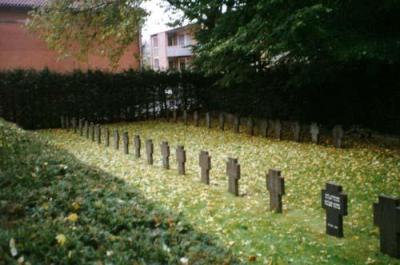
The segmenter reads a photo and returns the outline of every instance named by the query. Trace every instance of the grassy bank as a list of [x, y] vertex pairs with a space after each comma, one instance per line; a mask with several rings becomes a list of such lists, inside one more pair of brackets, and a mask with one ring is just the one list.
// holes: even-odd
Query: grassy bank
[[217, 241], [202, 233], [196, 232], [182, 217], [165, 210], [162, 206], [144, 198], [139, 191], [121, 179], [93, 165], [85, 165], [71, 154], [48, 145], [33, 133], [23, 131], [0, 119], [0, 264], [184, 264], [227, 264], [236, 263], [229, 252], [220, 246]]

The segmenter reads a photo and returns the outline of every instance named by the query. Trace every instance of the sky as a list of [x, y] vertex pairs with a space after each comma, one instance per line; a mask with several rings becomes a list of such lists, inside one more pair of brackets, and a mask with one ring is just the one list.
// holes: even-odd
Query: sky
[[166, 24], [167, 23], [179, 17], [179, 15], [175, 14], [174, 15], [171, 11], [167, 11], [168, 4], [163, 0], [148, 0], [143, 3], [143, 7], [151, 14], [147, 18], [143, 30], [142, 28], [142, 33], [143, 41], [148, 41], [150, 35], [170, 29]]

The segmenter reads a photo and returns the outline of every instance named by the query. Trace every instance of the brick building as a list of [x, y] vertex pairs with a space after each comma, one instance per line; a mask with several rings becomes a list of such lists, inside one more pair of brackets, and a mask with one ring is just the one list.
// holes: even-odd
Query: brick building
[[[97, 56], [90, 55], [87, 62], [81, 62], [77, 61], [72, 58], [60, 59], [57, 53], [48, 49], [46, 43], [25, 28], [25, 23], [28, 18], [28, 12], [34, 8], [40, 7], [45, 4], [46, 0], [0, 0], [0, 70], [19, 69], [32, 69], [40, 70], [46, 67], [53, 71], [62, 72], [68, 72], [77, 69], [85, 70], [89, 69], [110, 70], [108, 59]], [[132, 44], [121, 58], [117, 71], [123, 70], [131, 68], [136, 69], [140, 69], [140, 38], [138, 35], [138, 41]]]

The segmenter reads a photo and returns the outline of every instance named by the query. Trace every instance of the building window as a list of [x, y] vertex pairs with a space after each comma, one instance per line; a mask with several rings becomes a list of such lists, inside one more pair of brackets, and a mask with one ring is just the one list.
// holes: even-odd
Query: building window
[[160, 68], [159, 63], [159, 59], [154, 59], [154, 68], [155, 70], [159, 70]]
[[154, 47], [158, 47], [158, 38], [159, 37], [156, 36], [152, 37], [153, 48]]
[[183, 47], [185, 46], [185, 36], [183, 35], [179, 35], [178, 40], [178, 46]]
[[168, 46], [176, 46], [177, 44], [176, 34], [168, 34]]
[[182, 71], [186, 69], [186, 63], [184, 59], [182, 60], [180, 60], [180, 70]]

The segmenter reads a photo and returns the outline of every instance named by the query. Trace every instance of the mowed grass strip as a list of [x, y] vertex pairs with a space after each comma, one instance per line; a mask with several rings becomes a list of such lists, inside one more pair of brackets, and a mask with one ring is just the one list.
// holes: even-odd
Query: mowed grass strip
[[[125, 156], [121, 150], [117, 151], [95, 143], [66, 130], [44, 130], [39, 133], [53, 145], [66, 150], [89, 165], [96, 166], [124, 180], [131, 185], [143, 191], [146, 197], [161, 204], [178, 213], [182, 213], [198, 229], [204, 232], [216, 235], [244, 261], [257, 263], [312, 264], [398, 264], [398, 261], [379, 253], [379, 230], [373, 226], [372, 215], [372, 203], [376, 201], [380, 192], [396, 196], [400, 195], [400, 151], [381, 148], [375, 145], [353, 143], [351, 148], [342, 149], [305, 143], [297, 143], [289, 141], [279, 141], [211, 129], [156, 121], [104, 125], [112, 129], [117, 129], [121, 132], [128, 131], [131, 141], [134, 134], [140, 134], [142, 141], [142, 159], [135, 159], [130, 146], [131, 154]], [[321, 206], [321, 191], [327, 181], [334, 181], [342, 185], [349, 198], [349, 215], [344, 218], [344, 228], [345, 238], [339, 239], [325, 235], [325, 213]], [[269, 212], [265, 176], [269, 168], [281, 169], [285, 178], [286, 189], [283, 214], [276, 214]], [[241, 165], [242, 176], [240, 180], [240, 198], [227, 193], [226, 160], [228, 156], [238, 158]], [[200, 183], [198, 160], [199, 150], [208, 150], [212, 157], [211, 186]], [[186, 176], [178, 175], [175, 157], [175, 149], [178, 144], [184, 145], [187, 152], [187, 172]], [[167, 140], [171, 147], [171, 170], [163, 170], [161, 162], [160, 143]], [[150, 166], [145, 163], [144, 139], [153, 139], [155, 146], [155, 166]]]
[[124, 181], [96, 167], [86, 165], [68, 153], [48, 145], [32, 133], [24, 131], [0, 119], [0, 264], [124, 264], [239, 264], [238, 260], [213, 237], [198, 232], [181, 217], [144, 198], [138, 190]]

